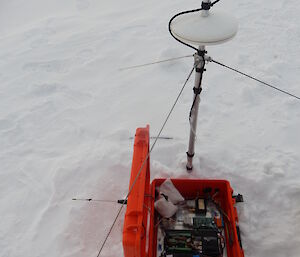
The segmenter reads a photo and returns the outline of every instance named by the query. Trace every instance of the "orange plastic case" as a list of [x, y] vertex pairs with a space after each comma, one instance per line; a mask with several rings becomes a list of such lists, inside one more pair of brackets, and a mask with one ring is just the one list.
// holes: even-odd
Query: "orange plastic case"
[[[128, 198], [127, 208], [125, 216], [123, 232], [123, 248], [125, 257], [156, 257], [156, 246], [157, 226], [155, 226], [157, 219], [154, 207], [155, 195], [155, 189], [164, 182], [165, 179], [154, 179], [150, 186], [150, 168], [148, 159], [141, 172]], [[219, 190], [218, 196], [215, 199], [227, 216], [224, 220], [225, 225], [226, 249], [228, 257], [244, 257], [244, 253], [239, 241], [237, 230], [236, 226], [238, 222], [237, 210], [234, 206], [235, 200], [232, 196], [233, 191], [228, 181], [224, 180], [179, 179], [171, 179], [175, 186], [185, 198], [195, 198], [201, 194], [205, 188], [211, 188], [213, 195], [215, 189]], [[135, 137], [134, 150], [129, 188], [131, 188], [134, 181], [149, 151], [149, 125], [145, 128], [137, 128]]]

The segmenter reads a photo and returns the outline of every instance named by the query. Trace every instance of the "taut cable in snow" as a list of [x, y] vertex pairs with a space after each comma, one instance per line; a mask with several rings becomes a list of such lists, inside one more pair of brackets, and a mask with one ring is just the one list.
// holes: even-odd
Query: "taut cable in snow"
[[193, 57], [193, 55], [186, 55], [184, 56], [176, 57], [163, 60], [161, 60], [154, 62], [147, 63], [139, 65], [137, 65], [121, 68], [119, 69], [120, 71], [132, 69], [148, 66], [161, 63], [168, 62], [181, 59], [191, 57]]
[[129, 190], [127, 195], [124, 200], [124, 201], [121, 206], [108, 233], [105, 238], [98, 253], [97, 257], [99, 257], [105, 245], [108, 238], [112, 231], [113, 227], [114, 227], [123, 208], [133, 188], [137, 181], [139, 176], [148, 160], [150, 155], [156, 144], [162, 132], [172, 113], [181, 95], [195, 68], [194, 65], [183, 85], [171, 108], [161, 128], [152, 145], [139, 170]]
[[249, 78], [258, 82], [264, 85], [273, 89], [281, 92], [292, 97], [297, 98], [295, 99], [300, 100], [300, 97], [287, 91], [281, 89], [277, 87], [263, 81], [245, 73], [240, 71], [236, 69], [219, 62], [212, 59], [209, 60], [209, 61], [217, 64], [231, 70]]
[[[173, 137], [165, 136], [160, 136], [158, 139], [170, 140], [174, 138]], [[150, 139], [156, 139], [156, 136], [150, 136]], [[135, 138], [133, 137], [128, 138], [131, 140]]]
[[74, 198], [71, 200], [76, 201], [82, 201], [95, 202], [114, 203], [123, 204], [125, 202], [126, 205], [127, 201], [128, 200], [122, 200], [124, 199], [118, 200], [106, 200], [100, 199], [84, 198]]
[[74, 198], [71, 200], [76, 201], [81, 201], [96, 202], [100, 202], [113, 203], [117, 203], [117, 201], [109, 200], [105, 200], [95, 199], [89, 198], [85, 199], [81, 198]]

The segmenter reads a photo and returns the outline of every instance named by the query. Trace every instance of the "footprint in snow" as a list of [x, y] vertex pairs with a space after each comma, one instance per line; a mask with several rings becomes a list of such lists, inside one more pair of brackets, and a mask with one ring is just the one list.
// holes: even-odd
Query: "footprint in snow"
[[284, 174], [284, 170], [280, 167], [277, 167], [275, 164], [271, 163], [266, 163], [263, 168], [263, 173], [268, 176], [275, 177], [283, 177], [285, 173]]
[[[48, 100], [55, 106], [60, 108], [67, 105], [74, 108], [77, 108], [88, 105], [93, 99], [92, 94], [78, 90], [75, 90], [65, 85], [58, 83], [43, 83], [41, 84], [35, 84], [29, 86], [27, 91], [29, 97], [33, 97], [40, 98], [43, 102], [43, 100], [47, 99], [47, 102], [42, 103], [42, 105], [46, 104], [47, 105], [49, 104]], [[39, 109], [43, 107], [40, 105]], [[34, 108], [36, 109], [36, 105]]]
[[15, 125], [15, 123], [11, 120], [5, 119], [1, 119], [0, 122], [0, 131], [6, 131], [12, 129]]
[[39, 48], [43, 46], [46, 46], [48, 43], [49, 42], [47, 38], [41, 38], [34, 40], [30, 45], [30, 47], [34, 49]]
[[29, 89], [29, 93], [36, 96], [46, 96], [51, 95], [57, 92], [61, 91], [65, 89], [65, 86], [62, 85], [57, 83], [42, 83], [44, 84], [39, 84], [31, 85]]
[[55, 34], [56, 34], [56, 30], [52, 28], [48, 27], [47, 28], [47, 24], [41, 24], [41, 26], [34, 28], [30, 29], [22, 34], [24, 35], [22, 36], [24, 41], [28, 40], [32, 40], [44, 38], [47, 38]]
[[95, 58], [93, 58], [94, 56], [94, 51], [91, 49], [84, 49], [80, 51], [77, 54], [77, 58], [78, 58], [83, 61], [86, 62], [86, 61], [90, 61]]
[[86, 0], [77, 0], [77, 10], [85, 10], [89, 8], [90, 4], [90, 2]]
[[66, 60], [53, 60], [51, 61], [33, 62], [28, 63], [23, 66], [23, 70], [26, 71], [37, 72], [41, 72], [60, 73], [66, 73], [68, 70], [68, 61]]

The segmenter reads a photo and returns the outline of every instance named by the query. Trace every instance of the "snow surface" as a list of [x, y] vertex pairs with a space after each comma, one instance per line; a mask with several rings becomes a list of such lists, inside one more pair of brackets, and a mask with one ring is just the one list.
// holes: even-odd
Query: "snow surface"
[[[125, 1], [93, 0], [10, 0], [0, 2], [0, 215], [0, 257], [95, 257], [120, 207], [115, 203], [77, 202], [70, 200], [75, 197], [115, 200], [124, 197], [128, 188], [133, 146], [135, 128], [150, 123], [152, 137], [157, 134], [193, 63], [192, 58], [121, 72], [119, 68], [193, 53], [170, 37], [166, 28], [169, 18], [178, 11], [199, 7], [200, 1], [158, 0], [147, 1], [129, 0]], [[229, 179], [236, 191], [244, 194], [245, 202], [239, 209], [245, 255], [249, 257], [300, 257], [300, 137], [300, 102], [210, 63], [204, 76], [202, 100], [200, 106], [196, 149], [195, 170], [189, 175], [184, 171], [189, 128], [188, 114], [191, 103], [193, 84], [191, 80], [163, 133], [175, 139], [159, 141], [151, 157], [151, 177], [192, 177]], [[234, 40], [221, 46], [208, 47], [209, 54], [217, 60], [242, 70], [299, 95], [300, 49], [300, 3], [296, 0], [247, 0], [241, 1], [223, 0], [214, 8], [233, 12], [240, 22], [239, 31]], [[122, 256], [121, 232], [123, 217], [118, 220], [101, 256]]]

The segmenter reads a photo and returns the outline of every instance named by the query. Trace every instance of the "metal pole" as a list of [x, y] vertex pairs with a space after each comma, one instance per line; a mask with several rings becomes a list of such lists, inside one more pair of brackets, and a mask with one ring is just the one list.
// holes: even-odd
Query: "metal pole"
[[193, 169], [193, 162], [195, 143], [197, 126], [198, 112], [200, 100], [200, 94], [202, 90], [201, 81], [202, 83], [202, 76], [204, 71], [205, 61], [205, 48], [204, 46], [200, 46], [198, 51], [194, 56], [195, 68], [196, 72], [195, 79], [195, 85], [193, 89], [194, 91], [193, 104], [191, 109], [190, 118], [190, 129], [189, 144], [187, 154], [187, 163], [186, 167], [189, 172]]

